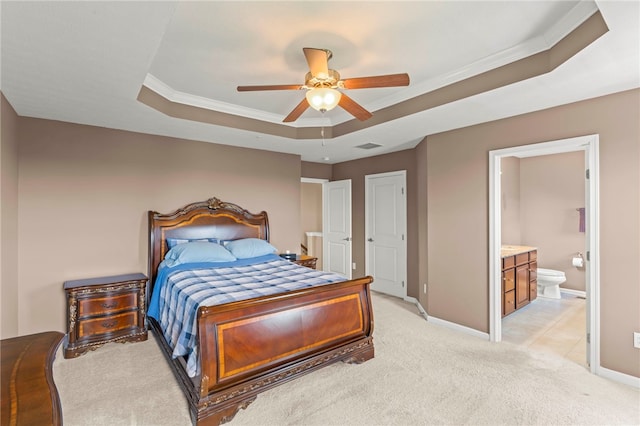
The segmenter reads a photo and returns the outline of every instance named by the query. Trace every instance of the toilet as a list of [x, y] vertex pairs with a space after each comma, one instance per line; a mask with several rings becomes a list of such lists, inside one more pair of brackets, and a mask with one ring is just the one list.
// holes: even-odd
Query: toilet
[[537, 268], [537, 292], [538, 296], [543, 297], [557, 299], [561, 299], [560, 289], [559, 285], [566, 281], [566, 277], [564, 272], [556, 270], [540, 268]]

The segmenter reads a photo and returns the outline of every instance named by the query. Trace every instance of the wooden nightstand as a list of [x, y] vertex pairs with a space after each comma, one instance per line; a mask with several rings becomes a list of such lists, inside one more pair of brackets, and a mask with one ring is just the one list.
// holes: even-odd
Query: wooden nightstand
[[64, 358], [73, 358], [95, 349], [109, 342], [128, 342], [143, 341], [147, 339], [147, 331], [145, 323], [145, 291], [148, 278], [142, 273], [131, 274], [70, 281], [64, 283], [67, 300], [67, 325], [68, 336], [64, 346]]
[[314, 257], [306, 255], [297, 255], [295, 260], [290, 260], [293, 262], [302, 266], [308, 267], [309, 268], [316, 269], [316, 267], [317, 257]]

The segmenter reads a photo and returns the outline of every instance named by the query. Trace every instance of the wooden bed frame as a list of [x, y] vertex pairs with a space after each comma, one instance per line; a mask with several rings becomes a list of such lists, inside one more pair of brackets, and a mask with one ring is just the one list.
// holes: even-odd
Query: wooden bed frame
[[[164, 338], [159, 325], [152, 317], [147, 319], [188, 401], [193, 422], [198, 425], [217, 425], [231, 420], [239, 410], [247, 407], [262, 392], [309, 372], [338, 361], [361, 363], [374, 357], [373, 337], [373, 317], [369, 286], [372, 281], [371, 276], [357, 279], [210, 307], [199, 307], [197, 315], [201, 374], [193, 379], [187, 375], [183, 358], [172, 359], [172, 350]], [[149, 298], [152, 293], [158, 266], [168, 250], [166, 238], [196, 239], [201, 238], [214, 238], [229, 240], [252, 237], [270, 240], [267, 212], [253, 214], [234, 204], [212, 198], [206, 201], [190, 204], [167, 215], [149, 211]]]

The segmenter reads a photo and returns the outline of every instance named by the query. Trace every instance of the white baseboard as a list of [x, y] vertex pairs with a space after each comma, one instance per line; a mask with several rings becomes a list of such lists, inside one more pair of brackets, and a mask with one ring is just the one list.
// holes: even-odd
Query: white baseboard
[[623, 373], [613, 370], [608, 369], [600, 366], [596, 370], [596, 375], [636, 388], [640, 389], [640, 378]]
[[563, 293], [569, 294], [581, 297], [586, 298], [586, 292], [584, 291], [571, 289], [567, 289], [560, 287], [560, 292]]
[[422, 316], [428, 321], [428, 316], [426, 310], [425, 310], [417, 299], [413, 297], [408, 297], [408, 296], [403, 299], [406, 301], [415, 304], [419, 311]]
[[415, 304], [422, 315], [427, 321], [436, 324], [458, 331], [460, 331], [485, 340], [489, 340], [489, 334], [455, 323], [437, 318], [438, 317], [429, 316], [418, 300], [412, 297], [405, 297], [404, 300], [411, 303]]

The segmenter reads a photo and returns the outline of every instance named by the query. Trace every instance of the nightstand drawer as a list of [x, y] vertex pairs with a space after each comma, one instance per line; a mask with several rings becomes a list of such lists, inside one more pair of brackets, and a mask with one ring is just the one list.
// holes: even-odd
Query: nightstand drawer
[[134, 311], [121, 314], [79, 321], [78, 333], [78, 338], [86, 337], [98, 334], [111, 333], [137, 326], [137, 317], [138, 313]]
[[82, 299], [78, 300], [78, 313], [81, 318], [87, 315], [97, 315], [115, 312], [127, 309], [137, 308], [138, 304], [137, 299], [138, 295], [137, 292], [130, 292], [128, 293], [112, 296], [96, 298]]

